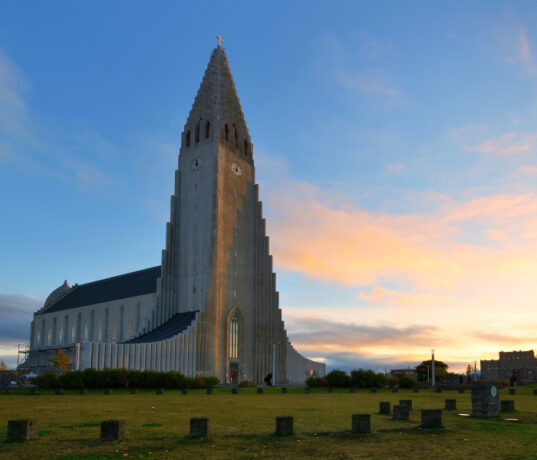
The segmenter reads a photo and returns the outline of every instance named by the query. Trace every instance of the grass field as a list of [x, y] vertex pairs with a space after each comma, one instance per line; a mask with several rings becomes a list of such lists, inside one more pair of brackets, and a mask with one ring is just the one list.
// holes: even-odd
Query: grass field
[[[265, 394], [257, 395], [254, 389], [239, 389], [239, 394], [233, 396], [230, 389], [215, 389], [213, 395], [207, 395], [204, 390], [193, 390], [187, 396], [176, 390], [167, 390], [160, 396], [149, 390], [131, 394], [126, 390], [115, 390], [110, 396], [91, 390], [86, 396], [67, 390], [64, 395], [55, 395], [50, 391], [42, 391], [37, 395], [30, 395], [27, 390], [0, 396], [0, 459], [24, 459], [173, 458], [324, 458], [339, 459], [362, 458], [537, 458], [537, 396], [533, 396], [533, 386], [518, 387], [516, 395], [507, 395], [507, 389], [500, 390], [501, 399], [514, 399], [516, 411], [492, 420], [459, 417], [457, 413], [471, 413], [470, 391], [463, 394], [448, 391], [438, 394], [431, 391], [415, 393], [405, 389], [396, 394], [384, 389], [373, 395], [367, 390], [357, 390], [355, 394], [340, 389], [330, 393], [322, 389], [314, 389], [311, 394], [304, 394], [304, 389], [291, 389], [284, 395], [277, 389], [265, 389]], [[37, 418], [39, 423], [39, 438], [24, 442], [6, 442], [7, 421], [16, 418]], [[445, 398], [457, 399], [457, 411], [443, 411], [444, 429], [424, 430], [418, 428], [421, 408], [443, 408]], [[400, 422], [377, 414], [380, 400], [397, 404], [400, 399], [413, 399], [413, 408], [408, 422]], [[112, 418], [126, 419], [127, 433], [125, 440], [105, 443], [99, 440], [99, 423]], [[353, 435], [349, 432], [352, 413], [370, 413], [373, 435]], [[208, 439], [191, 439], [188, 435], [190, 417], [209, 417], [211, 434]], [[295, 436], [283, 438], [273, 436], [277, 415], [294, 415]], [[507, 417], [520, 419], [519, 424], [505, 421]], [[399, 430], [387, 432], [379, 431], [386, 428]]]

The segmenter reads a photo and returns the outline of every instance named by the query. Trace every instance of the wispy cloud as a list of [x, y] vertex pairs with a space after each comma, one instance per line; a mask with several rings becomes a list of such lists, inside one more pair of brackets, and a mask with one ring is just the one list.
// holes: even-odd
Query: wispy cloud
[[[326, 59], [331, 63], [327, 66], [330, 70], [332, 76], [341, 87], [361, 95], [375, 97], [392, 104], [405, 104], [409, 102], [408, 97], [395, 85], [385, 69], [380, 58], [386, 55], [394, 53], [394, 45], [388, 41], [369, 38], [360, 39], [359, 53], [362, 58], [358, 59], [354, 58], [351, 51], [345, 49], [342, 43], [334, 37], [326, 37], [323, 44], [327, 52]], [[358, 61], [361, 65], [355, 65]]]
[[537, 76], [537, 64], [533, 55], [531, 46], [526, 29], [522, 27], [518, 30], [518, 35], [516, 43], [516, 53], [519, 61], [528, 72], [534, 76]]
[[469, 124], [450, 131], [451, 137], [461, 145], [462, 149], [468, 152], [477, 153], [501, 157], [510, 157], [525, 153], [534, 151], [537, 138], [537, 132], [530, 132], [510, 131], [495, 135], [491, 135], [491, 129], [487, 124], [475, 125]]
[[537, 175], [537, 166], [529, 165], [525, 166], [521, 166], [519, 169], [519, 171], [525, 174], [530, 175]]
[[[50, 176], [73, 183], [88, 190], [97, 190], [101, 187], [114, 184], [109, 175], [86, 159], [82, 161], [72, 152], [81, 151], [93, 153], [107, 152], [109, 159], [112, 152], [117, 151], [110, 142], [95, 133], [88, 132], [80, 134], [65, 133], [64, 138], [51, 138], [42, 122], [37, 122], [25, 99], [26, 94], [31, 86], [23, 71], [0, 50], [0, 134], [3, 138], [0, 142], [0, 163], [7, 167], [11, 167], [28, 174], [37, 174]], [[86, 154], [85, 159], [92, 156]]]

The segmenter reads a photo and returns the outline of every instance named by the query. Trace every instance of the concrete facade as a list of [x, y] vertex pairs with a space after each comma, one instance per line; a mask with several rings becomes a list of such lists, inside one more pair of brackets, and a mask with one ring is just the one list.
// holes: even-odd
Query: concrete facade
[[[69, 299], [78, 297], [97, 298], [102, 293], [96, 284], [91, 291], [87, 285], [71, 287], [66, 282], [51, 294], [32, 322], [30, 353], [25, 365], [30, 368], [44, 367], [58, 347], [64, 348], [76, 370], [90, 367], [165, 370], [177, 370], [189, 375], [217, 376], [222, 382], [237, 383], [244, 380], [262, 384], [267, 374], [273, 374], [274, 383], [303, 382], [308, 375], [325, 373], [325, 365], [304, 358], [290, 344], [283, 323], [269, 243], [255, 176], [253, 148], [224, 50], [219, 45], [213, 53], [183, 131], [173, 194], [170, 200], [170, 219], [166, 227], [166, 243], [160, 267], [125, 275], [123, 280], [101, 280], [113, 300], [77, 306], [69, 305]], [[118, 291], [127, 293], [136, 289], [135, 278], [151, 284], [150, 275], [155, 277], [152, 289], [142, 295], [118, 298]]]

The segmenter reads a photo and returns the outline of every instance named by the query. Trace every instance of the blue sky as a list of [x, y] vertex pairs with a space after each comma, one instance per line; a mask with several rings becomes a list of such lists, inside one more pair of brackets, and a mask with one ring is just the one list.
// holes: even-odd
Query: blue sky
[[[431, 347], [454, 368], [464, 368], [467, 361], [494, 356], [499, 349], [534, 348], [528, 333], [534, 325], [537, 230], [537, 50], [537, 7], [534, 2], [291, 2], [154, 2], [93, 2], [3, 3], [0, 26], [0, 356], [13, 363], [14, 344], [27, 340], [31, 315], [50, 291], [65, 280], [81, 283], [159, 264], [180, 135], [216, 39], [221, 32], [251, 136], [287, 327], [298, 349], [333, 366], [380, 368], [422, 361]], [[518, 315], [505, 314], [515, 307]]]

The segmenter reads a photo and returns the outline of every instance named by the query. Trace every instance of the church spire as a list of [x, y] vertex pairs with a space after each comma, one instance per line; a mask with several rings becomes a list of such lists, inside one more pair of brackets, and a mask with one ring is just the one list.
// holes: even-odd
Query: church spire
[[191, 109], [183, 132], [182, 149], [194, 147], [204, 139], [214, 139], [213, 134], [217, 134], [219, 142], [230, 145], [231, 150], [239, 151], [246, 157], [251, 158], [251, 140], [231, 72], [225, 51], [219, 43], [212, 53], [201, 84]]

